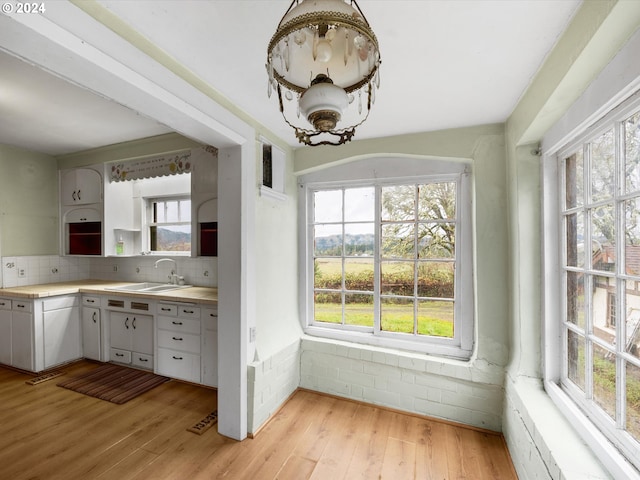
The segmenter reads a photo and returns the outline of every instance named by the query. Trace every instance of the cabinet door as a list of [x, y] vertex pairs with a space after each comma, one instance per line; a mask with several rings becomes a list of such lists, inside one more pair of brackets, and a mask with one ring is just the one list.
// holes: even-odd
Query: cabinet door
[[31, 313], [14, 311], [12, 313], [11, 336], [12, 342], [12, 366], [25, 370], [34, 371], [33, 348], [33, 318]]
[[81, 343], [79, 307], [70, 307], [47, 311], [43, 313], [44, 335], [44, 367], [47, 368], [81, 358]]
[[82, 312], [82, 338], [83, 354], [85, 358], [96, 360], [101, 360], [101, 333], [100, 310], [96, 308], [83, 307]]
[[12, 314], [10, 310], [0, 310], [0, 363], [8, 365], [11, 365], [11, 358], [12, 348], [11, 344], [12, 340], [11, 331], [11, 316]]
[[153, 354], [153, 317], [146, 315], [135, 315], [129, 315], [132, 320], [132, 350], [141, 353], [151, 355]]
[[64, 205], [73, 205], [82, 204], [101, 203], [102, 199], [102, 182], [101, 175], [95, 170], [87, 168], [79, 168], [62, 173], [61, 188], [62, 201]]
[[133, 315], [117, 312], [110, 312], [110, 320], [109, 324], [110, 330], [110, 346], [114, 348], [131, 351], [132, 345], [132, 323]]

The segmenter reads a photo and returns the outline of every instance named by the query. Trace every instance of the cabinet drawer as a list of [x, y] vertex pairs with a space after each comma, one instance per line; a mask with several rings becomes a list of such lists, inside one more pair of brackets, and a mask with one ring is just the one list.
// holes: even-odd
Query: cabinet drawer
[[10, 310], [12, 305], [11, 300], [3, 298], [0, 298], [0, 310]]
[[12, 302], [12, 306], [13, 310], [28, 312], [32, 312], [32, 302], [28, 301], [14, 300]]
[[157, 310], [158, 314], [163, 315], [176, 316], [177, 314], [178, 309], [177, 305], [173, 304], [158, 303], [158, 305]]
[[189, 318], [200, 319], [200, 308], [193, 306], [178, 306], [178, 316], [184, 318]]
[[84, 306], [95, 307], [97, 308], [100, 307], [100, 297], [84, 296], [82, 298], [82, 303]]
[[158, 348], [158, 358], [157, 373], [163, 375], [196, 383], [200, 383], [200, 356], [183, 352], [179, 352], [163, 348]]
[[153, 370], [153, 356], [134, 352], [131, 355], [131, 364], [136, 367], [149, 370]]
[[178, 332], [189, 333], [199, 335], [201, 329], [199, 320], [188, 319], [172, 317], [164, 317], [160, 316], [158, 319], [158, 328]]
[[124, 350], [113, 348], [111, 348], [110, 359], [112, 361], [120, 363], [131, 364], [131, 351]]
[[205, 329], [210, 330], [217, 330], [218, 322], [217, 309], [205, 308], [202, 312], [202, 321]]
[[186, 352], [190, 352], [198, 354], [200, 353], [200, 336], [187, 333], [169, 331], [165, 330], [158, 330], [158, 346]]

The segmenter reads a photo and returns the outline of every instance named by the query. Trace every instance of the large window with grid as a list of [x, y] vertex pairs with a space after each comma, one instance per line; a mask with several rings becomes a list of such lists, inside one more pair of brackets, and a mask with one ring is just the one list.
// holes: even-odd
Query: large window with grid
[[622, 105], [558, 155], [560, 180], [559, 190], [561, 285], [562, 359], [561, 386], [571, 398], [600, 429], [636, 466], [640, 466], [640, 103]]
[[469, 180], [467, 174], [452, 174], [389, 181], [332, 183], [307, 185], [307, 222], [306, 239], [309, 265], [307, 287], [307, 331], [315, 334], [373, 344], [466, 357], [470, 354], [472, 342], [472, 314]]

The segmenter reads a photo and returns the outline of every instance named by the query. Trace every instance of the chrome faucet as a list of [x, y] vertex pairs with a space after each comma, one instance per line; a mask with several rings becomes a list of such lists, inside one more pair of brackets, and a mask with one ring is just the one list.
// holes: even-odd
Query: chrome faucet
[[158, 260], [154, 263], [154, 268], [158, 269], [158, 264], [166, 261], [173, 262], [175, 270], [171, 270], [171, 273], [168, 278], [169, 278], [169, 283], [174, 284], [178, 284], [177, 263], [175, 260], [168, 258], [163, 258]]

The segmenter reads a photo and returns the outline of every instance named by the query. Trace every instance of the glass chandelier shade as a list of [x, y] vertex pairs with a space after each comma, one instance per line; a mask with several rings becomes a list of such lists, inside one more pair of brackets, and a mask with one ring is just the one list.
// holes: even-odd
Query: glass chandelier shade
[[339, 145], [351, 140], [357, 127], [365, 121], [375, 100], [375, 91], [379, 86], [379, 69], [381, 61], [377, 39], [355, 0], [294, 0], [281, 20], [269, 44], [267, 55], [268, 93], [269, 97], [276, 91], [283, 118], [294, 130], [299, 141], [306, 145]]

